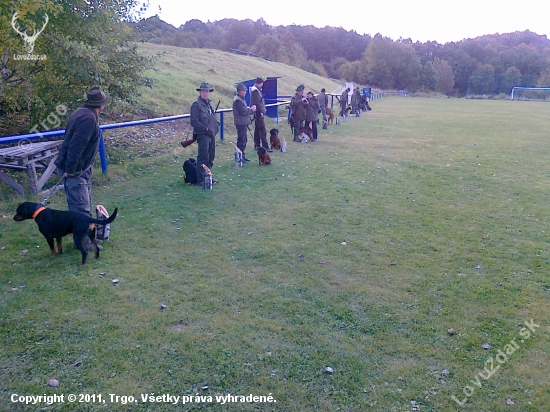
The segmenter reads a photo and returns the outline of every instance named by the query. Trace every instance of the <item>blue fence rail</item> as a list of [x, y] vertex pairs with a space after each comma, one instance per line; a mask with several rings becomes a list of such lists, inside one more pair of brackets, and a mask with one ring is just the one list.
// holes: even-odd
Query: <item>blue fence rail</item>
[[[184, 115], [179, 115], [157, 118], [140, 120], [127, 122], [103, 125], [100, 125], [100, 129], [103, 131], [122, 128], [140, 126], [151, 124], [185, 119], [190, 117], [190, 114], [182, 114]], [[59, 130], [18, 135], [2, 137], [0, 137], [0, 145], [17, 143], [28, 140], [29, 141], [63, 136], [65, 133], [65, 129]], [[103, 173], [107, 173], [108, 168], [104, 141], [102, 138], [100, 141], [99, 149], [102, 171]], [[232, 112], [232, 109], [222, 109], [217, 111], [220, 115], [220, 139], [224, 141], [224, 114], [227, 113]], [[289, 103], [289, 101], [278, 101], [280, 102], [266, 105], [267, 106], [278, 106]], [[276, 121], [278, 122], [278, 109]]]

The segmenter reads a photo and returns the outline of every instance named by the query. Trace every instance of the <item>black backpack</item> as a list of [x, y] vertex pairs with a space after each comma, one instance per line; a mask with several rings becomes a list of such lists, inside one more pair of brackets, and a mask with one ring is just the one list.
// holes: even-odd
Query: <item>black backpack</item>
[[186, 183], [193, 184], [197, 184], [197, 176], [196, 161], [194, 158], [190, 158], [185, 161], [183, 165], [183, 169], [185, 174], [184, 176], [184, 180]]

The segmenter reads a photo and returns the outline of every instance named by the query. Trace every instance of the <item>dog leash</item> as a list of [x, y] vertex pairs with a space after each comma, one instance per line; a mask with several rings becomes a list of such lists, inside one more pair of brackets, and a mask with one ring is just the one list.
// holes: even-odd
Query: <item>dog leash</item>
[[55, 190], [65, 177], [66, 176], [62, 176], [59, 180], [53, 187], [49, 195], [45, 198], [43, 200], [41, 203], [42, 205], [46, 206], [47, 202], [52, 195], [58, 191], [56, 190]]

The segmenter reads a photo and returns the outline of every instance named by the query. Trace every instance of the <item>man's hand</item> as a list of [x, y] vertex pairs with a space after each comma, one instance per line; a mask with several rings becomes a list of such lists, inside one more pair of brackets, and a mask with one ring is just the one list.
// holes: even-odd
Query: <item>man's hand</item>
[[74, 174], [68, 174], [66, 171], [63, 175], [63, 177], [74, 177]]
[[256, 109], [256, 105], [253, 105], [249, 108], [254, 112], [256, 112], [257, 108]]

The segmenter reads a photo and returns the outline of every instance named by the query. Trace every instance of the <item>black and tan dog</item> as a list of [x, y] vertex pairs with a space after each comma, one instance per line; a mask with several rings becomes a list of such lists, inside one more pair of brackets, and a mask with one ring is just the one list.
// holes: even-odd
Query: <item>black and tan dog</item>
[[82, 257], [80, 265], [86, 264], [87, 252], [85, 246], [86, 236], [90, 239], [95, 248], [95, 257], [99, 258], [99, 248], [96, 242], [96, 229], [95, 224], [100, 224], [104, 225], [112, 222], [116, 217], [118, 209], [117, 207], [111, 216], [105, 220], [94, 219], [80, 212], [64, 211], [56, 210], [47, 208], [41, 204], [30, 202], [24, 202], [18, 206], [14, 220], [19, 221], [30, 219], [35, 219], [40, 231], [46, 239], [51, 251], [53, 257], [57, 254], [54, 245], [54, 239], [56, 240], [59, 254], [63, 253], [62, 237], [72, 232], [74, 243], [81, 253]]
[[270, 130], [270, 139], [271, 149], [274, 150], [280, 150], [282, 147], [281, 142], [278, 136], [279, 132], [279, 130], [275, 128], [274, 128]]

